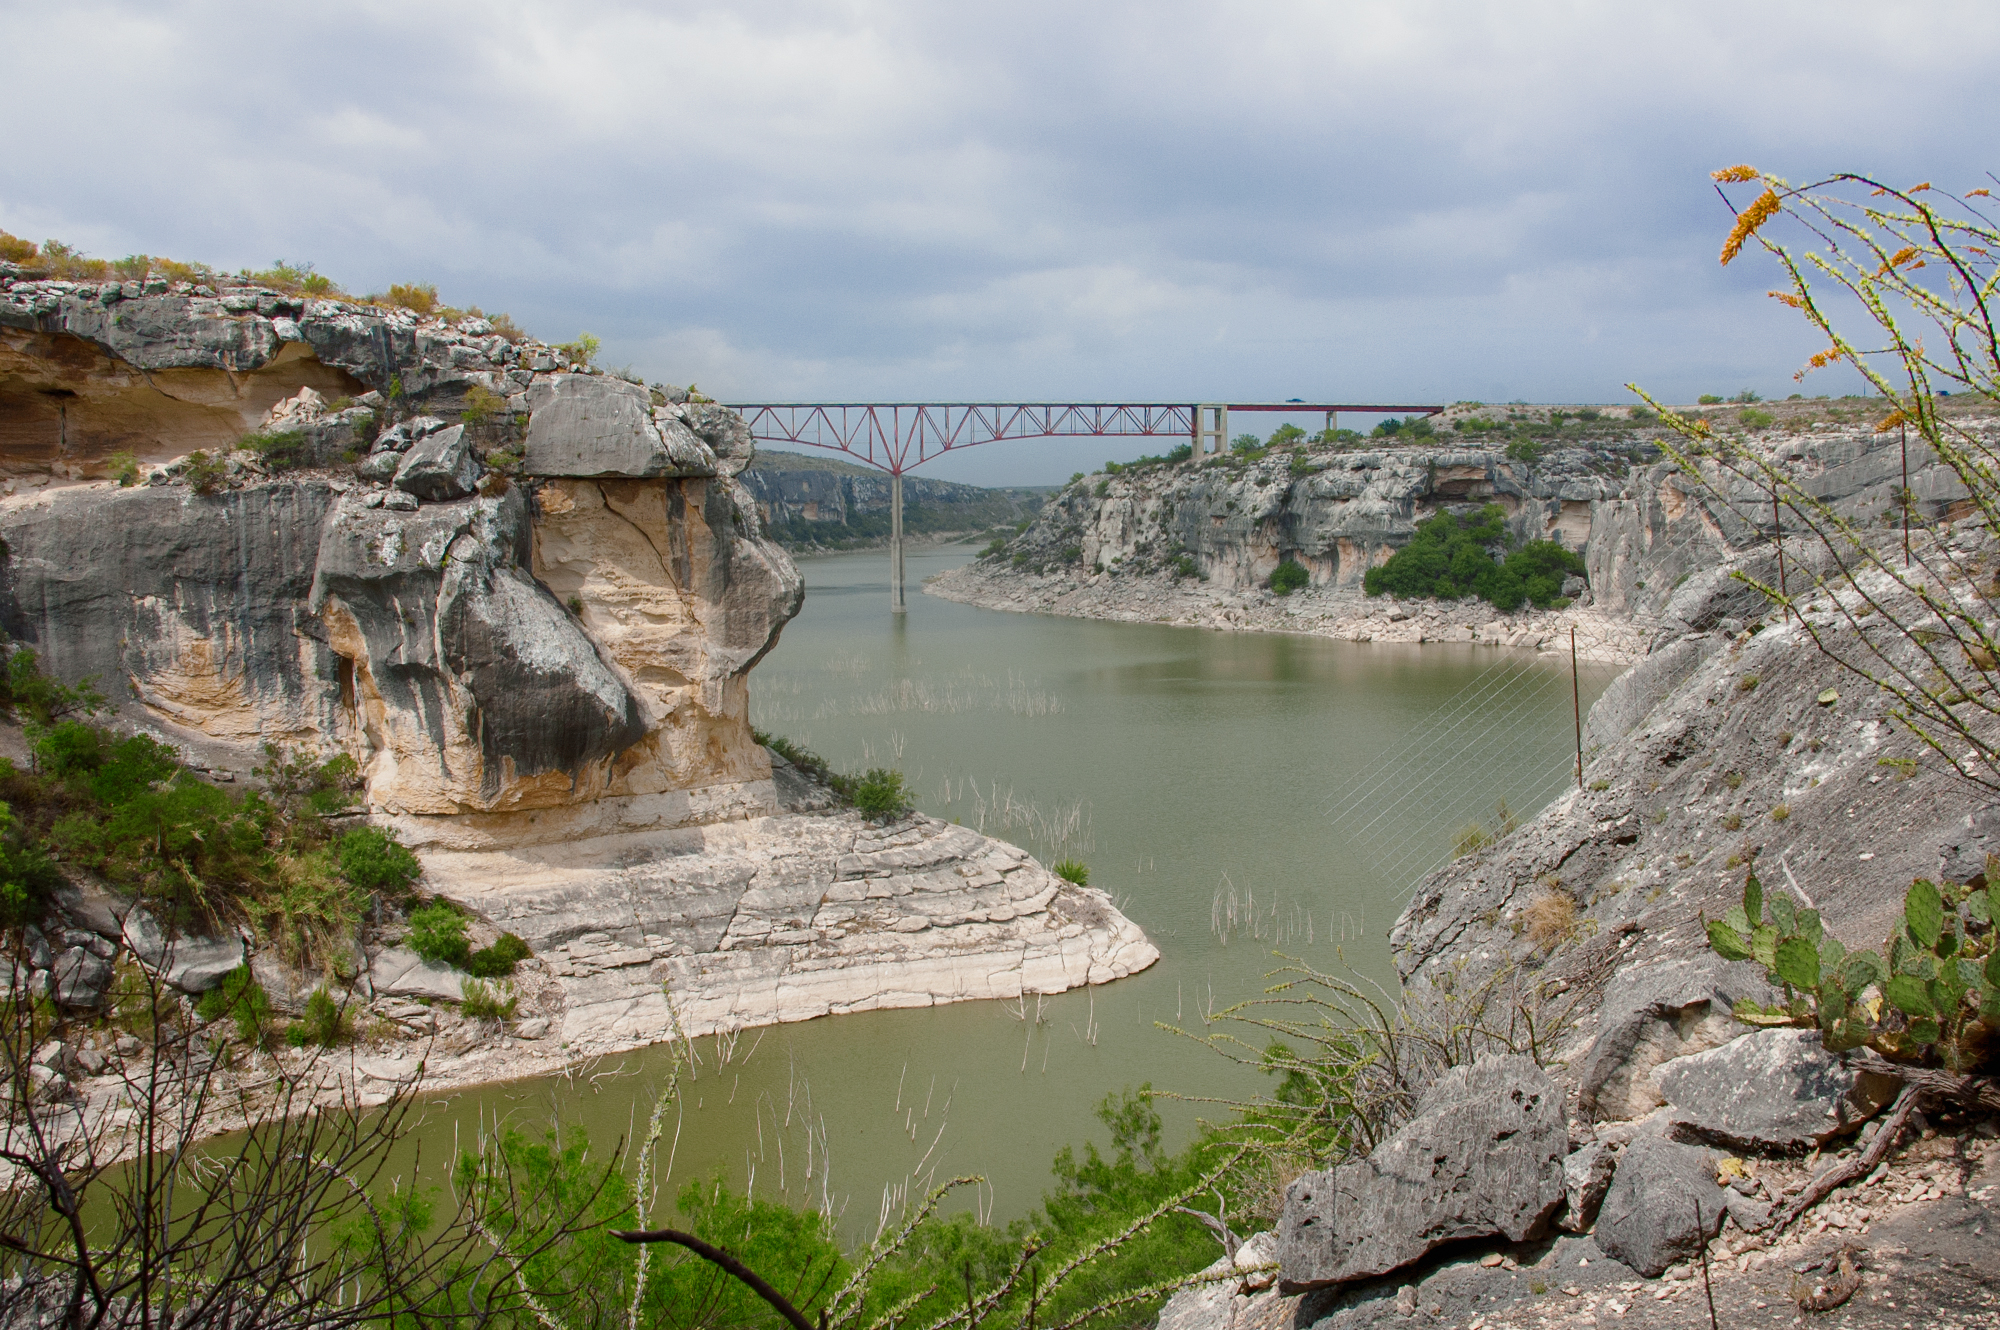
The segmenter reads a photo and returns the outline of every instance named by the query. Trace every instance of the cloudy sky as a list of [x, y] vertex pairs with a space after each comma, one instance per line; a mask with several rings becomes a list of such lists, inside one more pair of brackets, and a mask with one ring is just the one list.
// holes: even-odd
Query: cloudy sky
[[[2000, 164], [1989, 125], [2000, 52], [2000, 7], [1990, 3], [1384, 3], [776, 0], [628, 5], [405, 0], [321, 5], [3, 1], [11, 128], [0, 162], [0, 228], [114, 257], [136, 250], [236, 267], [302, 259], [356, 291], [430, 280], [449, 302], [507, 310], [538, 336], [600, 335], [606, 362], [733, 400], [1625, 400], [1628, 379], [1676, 399], [1749, 387], [1778, 396], [1815, 342], [1763, 292], [1774, 275], [1755, 254], [1725, 272], [1715, 258], [1730, 220], [1706, 173], [1743, 160], [1797, 180], [1843, 168], [1968, 189]], [[1048, 481], [1122, 449], [1094, 444], [983, 448], [930, 472], [973, 480]]]

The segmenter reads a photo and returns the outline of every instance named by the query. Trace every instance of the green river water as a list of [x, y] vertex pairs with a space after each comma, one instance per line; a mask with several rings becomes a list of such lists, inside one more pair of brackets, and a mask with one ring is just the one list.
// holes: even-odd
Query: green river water
[[[906, 623], [888, 614], [887, 558], [879, 551], [804, 560], [806, 606], [751, 677], [753, 721], [850, 769], [894, 765], [908, 776], [925, 811], [984, 829], [1045, 858], [1075, 857], [1159, 946], [1163, 959], [1134, 978], [1021, 1006], [984, 1002], [823, 1019], [694, 1044], [701, 1062], [666, 1130], [675, 1181], [721, 1173], [737, 1186], [833, 1206], [850, 1235], [871, 1237], [885, 1203], [933, 1177], [984, 1174], [979, 1208], [1004, 1222], [1037, 1203], [1058, 1146], [1106, 1136], [1090, 1110], [1107, 1092], [1142, 1083], [1193, 1097], [1254, 1093], [1261, 1078], [1161, 1025], [1201, 1033], [1204, 1013], [1257, 995], [1284, 954], [1388, 983], [1393, 977], [1385, 936], [1411, 883], [1384, 879], [1378, 841], [1360, 842], [1332, 812], [1338, 792], [1500, 656], [1483, 646], [1378, 644], [999, 613], [912, 593]], [[656, 1048], [604, 1061], [582, 1073], [433, 1097], [419, 1132], [426, 1159], [441, 1159], [450, 1140], [502, 1118], [536, 1129], [558, 1117], [607, 1144], [639, 1131], [668, 1064]], [[1561, 686], [1507, 732], [1507, 762], [1446, 764], [1439, 779], [1475, 783], [1482, 802], [1506, 798], [1523, 815], [1572, 744], [1567, 668]], [[1457, 828], [1399, 812], [1393, 839], [1445, 849]], [[911, 581], [967, 561], [971, 550], [951, 546], [910, 555]], [[1186, 1139], [1200, 1105], [1162, 1104], [1177, 1141]], [[1612, 672], [1586, 670], [1581, 703], [1587, 708]]]

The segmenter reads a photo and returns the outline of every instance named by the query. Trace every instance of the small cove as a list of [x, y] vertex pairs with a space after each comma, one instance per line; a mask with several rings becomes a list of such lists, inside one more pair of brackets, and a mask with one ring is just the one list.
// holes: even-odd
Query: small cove
[[[1492, 647], [1386, 645], [993, 612], [912, 593], [906, 623], [889, 615], [885, 555], [868, 552], [800, 560], [809, 587], [805, 608], [751, 677], [752, 719], [851, 770], [880, 765], [901, 768], [925, 811], [1008, 839], [1048, 861], [1074, 857], [1161, 948], [1161, 962], [1129, 980], [1020, 1005], [979, 1002], [824, 1019], [695, 1042], [700, 1061], [669, 1124], [674, 1186], [720, 1171], [733, 1185], [833, 1207], [850, 1237], [872, 1237], [887, 1194], [892, 1209], [927, 1177], [984, 1174], [980, 1208], [1004, 1222], [1036, 1204], [1059, 1146], [1105, 1137], [1089, 1110], [1104, 1094], [1141, 1083], [1192, 1097], [1249, 1095], [1261, 1079], [1161, 1025], [1201, 1033], [1203, 1014], [1258, 995], [1284, 956], [1390, 983], [1386, 935], [1409, 884], [1386, 880], [1375, 857], [1329, 815], [1339, 789], [1496, 660]], [[637, 1135], [669, 1064], [658, 1047], [607, 1059], [571, 1074], [428, 1097], [418, 1141], [431, 1162], [481, 1122], [504, 1118], [535, 1131], [557, 1116], [603, 1144]], [[1546, 772], [1570, 751], [1568, 692], [1508, 731], [1509, 762], [1474, 762], [1486, 727], [1468, 725], [1467, 763], [1440, 780], [1478, 783], [1477, 798], [1532, 815], [1526, 784], [1504, 772]], [[964, 546], [912, 553], [912, 582], [972, 557]], [[1455, 830], [1410, 813], [1395, 834], [1448, 848]], [[1175, 1145], [1215, 1106], [1162, 1103]], [[1585, 667], [1581, 701], [1586, 708], [1615, 671]]]

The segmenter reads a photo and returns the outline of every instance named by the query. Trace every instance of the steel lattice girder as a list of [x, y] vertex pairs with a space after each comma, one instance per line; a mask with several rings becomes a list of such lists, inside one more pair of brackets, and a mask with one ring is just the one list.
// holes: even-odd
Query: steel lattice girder
[[[948, 451], [997, 441], [1060, 437], [1171, 437], [1193, 441], [1200, 407], [1195, 404], [1119, 403], [769, 403], [735, 405], [757, 442], [811, 447], [841, 452], [890, 474], [900, 474]], [[1227, 410], [1309, 414], [1333, 412], [1435, 414], [1444, 408], [1433, 405], [1286, 403], [1229, 404]]]

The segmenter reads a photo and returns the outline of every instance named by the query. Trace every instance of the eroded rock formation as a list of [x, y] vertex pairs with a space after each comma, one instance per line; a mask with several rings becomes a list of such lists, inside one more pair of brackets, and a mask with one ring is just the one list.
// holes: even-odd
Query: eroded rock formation
[[[748, 435], [732, 412], [570, 365], [548, 347], [510, 342], [477, 317], [450, 326], [405, 312], [256, 290], [18, 281], [0, 276], [0, 464], [12, 477], [1, 511], [0, 621], [62, 677], [96, 676], [114, 702], [231, 765], [246, 765], [264, 742], [350, 751], [365, 767], [369, 804], [420, 843], [480, 844], [667, 825], [771, 810], [768, 757], [749, 735], [745, 675], [800, 604], [801, 582], [785, 553], [762, 537], [754, 505], [734, 478], [752, 456]], [[136, 484], [87, 483], [123, 465]]]
[[[724, 407], [592, 371], [535, 342], [508, 340], [477, 316], [448, 323], [401, 311], [253, 289], [31, 281], [0, 263], [0, 624], [64, 680], [94, 677], [128, 723], [167, 737], [220, 778], [251, 769], [268, 745], [351, 754], [363, 770], [367, 811], [424, 854], [428, 887], [474, 910], [482, 937], [504, 927], [527, 938], [537, 954], [518, 974], [528, 1065], [671, 1036], [846, 1011], [1056, 991], [1141, 970], [1159, 954], [1101, 893], [1069, 886], [1011, 846], [918, 817], [874, 828], [799, 776], [780, 805], [771, 756], [748, 723], [748, 675], [801, 605], [803, 581], [737, 478], [754, 454], [744, 421]], [[239, 941], [191, 942], [212, 963], [175, 968], [131, 939], [132, 902], [107, 898], [90, 914], [66, 903], [52, 927], [79, 940], [32, 963], [71, 1005], [95, 1005], [121, 944], [188, 991], [210, 986], [244, 954]], [[339, 978], [405, 1036], [436, 1033], [435, 1012], [406, 998], [458, 999], [463, 976], [419, 962], [393, 920], [365, 930]], [[289, 1011], [314, 984], [266, 948], [249, 959], [271, 999]]]

